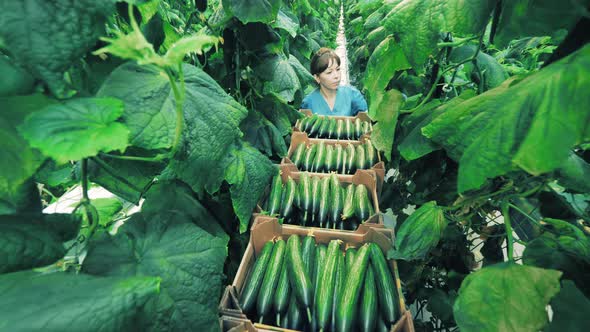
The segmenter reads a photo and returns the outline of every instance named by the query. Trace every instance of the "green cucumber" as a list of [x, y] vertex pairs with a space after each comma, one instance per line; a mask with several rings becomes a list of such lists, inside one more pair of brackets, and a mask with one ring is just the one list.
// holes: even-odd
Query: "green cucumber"
[[328, 132], [330, 124], [330, 122], [329, 117], [325, 117], [327, 118], [324, 118], [320, 127], [318, 131], [318, 137], [321, 138], [327, 138], [328, 136]]
[[346, 255], [345, 259], [346, 265], [346, 270], [349, 271], [353, 265], [356, 255], [357, 249], [351, 247], [346, 250]]
[[362, 125], [362, 134], [366, 134], [370, 132], [371, 130], [369, 122], [365, 121], [364, 121]]
[[342, 165], [344, 161], [343, 157], [343, 153], [344, 149], [343, 149], [342, 145], [338, 144], [336, 145], [335, 146], [335, 157], [333, 163], [332, 171], [334, 171], [338, 173], [342, 173], [340, 171], [342, 167]]
[[276, 322], [277, 326], [281, 326], [281, 315], [285, 314], [288, 307], [289, 302], [290, 298], [290, 288], [287, 270], [288, 269], [287, 264], [283, 263], [281, 268], [280, 275], [276, 290], [273, 299], [273, 309], [276, 314]]
[[353, 144], [349, 143], [348, 144], [346, 148], [347, 157], [346, 162], [346, 169], [348, 174], [353, 174], [356, 170], [356, 158], [357, 158], [356, 154], [356, 150]]
[[359, 220], [359, 221], [364, 222], [370, 215], [370, 209], [369, 207], [370, 203], [368, 199], [368, 191], [365, 185], [361, 184], [356, 186], [354, 198], [355, 208], [355, 214]]
[[351, 331], [355, 320], [355, 313], [358, 306], [360, 295], [360, 291], [363, 283], [363, 279], [369, 262], [369, 252], [368, 245], [364, 244], [357, 252], [354, 263], [347, 276], [339, 306], [336, 313], [337, 330], [343, 332]]
[[319, 129], [324, 122], [326, 118], [325, 116], [318, 116], [318, 120], [314, 123], [309, 132], [309, 137], [317, 137], [319, 130]]
[[285, 240], [280, 239], [275, 242], [272, 253], [265, 272], [263, 280], [257, 299], [257, 313], [260, 318], [260, 322], [262, 323], [265, 315], [269, 313], [271, 308], [274, 294], [280, 276], [280, 272], [284, 262], [285, 244]]
[[[316, 258], [313, 276], [314, 282], [313, 281], [314, 287], [314, 300], [313, 298], [314, 305], [315, 309], [315, 304], [318, 300], [317, 298], [319, 290], [320, 279], [322, 275], [324, 264], [325, 266], [325, 260], [327, 249], [326, 244], [318, 244], [316, 248]], [[314, 310], [312, 322], [313, 328], [312, 329], [313, 331], [317, 330], [317, 314], [316, 310]]]
[[307, 118], [307, 121], [305, 122], [305, 126], [303, 126], [304, 130], [302, 131], [309, 133], [309, 132], [311, 128], [318, 119], [319, 117], [315, 114]]
[[336, 139], [343, 139], [345, 136], [344, 126], [344, 122], [342, 119], [338, 119], [337, 121], [336, 132]]
[[336, 264], [338, 259], [338, 255], [341, 255], [340, 246], [342, 242], [341, 240], [331, 240], [328, 245], [326, 256], [326, 259], [320, 280], [319, 279], [320, 284], [318, 290], [317, 301], [315, 307], [318, 320], [318, 326], [321, 331], [327, 331], [329, 326], [332, 310], [333, 301], [336, 278], [335, 274], [336, 270]]
[[303, 167], [302, 167], [304, 171], [311, 171], [312, 169], [313, 163], [317, 150], [318, 146], [314, 144], [314, 145], [309, 146], [306, 151], [303, 161]]
[[358, 316], [358, 324], [362, 332], [370, 332], [374, 331], [378, 317], [378, 307], [377, 298], [378, 296], [372, 264], [369, 264], [365, 277], [364, 283], [364, 287], [362, 291], [360, 308]]
[[[311, 278], [315, 265], [315, 258], [316, 252], [315, 248], [316, 246], [314, 236], [305, 236], [302, 242], [302, 256], [304, 265], [307, 273], [311, 280]], [[313, 286], [313, 279], [312, 284]]]
[[330, 195], [330, 177], [326, 177], [321, 179], [320, 200], [319, 204], [318, 217], [319, 227], [326, 227], [326, 223], [328, 220], [329, 205]]
[[320, 198], [321, 188], [321, 180], [319, 177], [315, 176], [311, 178], [311, 189], [312, 205], [311, 216], [312, 222], [314, 222], [319, 211], [319, 207], [321, 196]]
[[340, 174], [346, 174], [347, 172], [347, 164], [348, 154], [346, 149], [343, 149], [342, 154], [342, 163], [340, 168], [339, 171]]
[[366, 168], [370, 168], [376, 164], [378, 160], [376, 151], [372, 144], [370, 140], [367, 140], [364, 145], [365, 147], [366, 164]]
[[269, 215], [273, 216], [274, 215], [279, 213], [280, 209], [282, 194], [282, 186], [283, 188], [282, 180], [280, 174], [277, 174], [273, 179], [270, 192], [269, 205], [268, 209]]
[[377, 332], [390, 332], [390, 325], [385, 323], [385, 322], [381, 316], [380, 316], [377, 323]]
[[356, 154], [355, 159], [356, 169], [364, 169], [369, 168], [365, 165], [367, 165], [366, 160], [365, 150], [364, 146], [361, 144], [356, 146]]
[[354, 139], [358, 140], [362, 134], [362, 123], [360, 119], [358, 118], [356, 118], [354, 124], [354, 133], [355, 137]]
[[291, 161], [298, 167], [296, 168], [300, 168], [303, 162], [304, 157], [306, 149], [306, 145], [304, 143], [300, 143], [295, 150], [291, 156]]
[[318, 144], [317, 152], [315, 156], [314, 161], [312, 167], [312, 171], [315, 172], [322, 172], [326, 157], [326, 145], [324, 141], [323, 140]]
[[334, 162], [335, 154], [334, 146], [332, 145], [326, 145], [326, 156], [325, 161], [323, 166], [324, 172], [328, 172], [332, 171], [332, 166]]
[[334, 229], [336, 226], [337, 222], [341, 220], [341, 216], [343, 209], [343, 200], [342, 189], [338, 177], [334, 172], [330, 176], [330, 193], [331, 205], [330, 212], [330, 220]]
[[281, 209], [280, 216], [286, 219], [290, 218], [293, 211], [293, 207], [296, 195], [296, 190], [297, 186], [294, 180], [289, 176], [287, 180], [283, 194], [281, 205]]
[[336, 331], [336, 312], [339, 305], [345, 282], [346, 282], [347, 273], [344, 256], [341, 251], [338, 256], [338, 257], [335, 275], [336, 278], [331, 317], [331, 331]]
[[299, 208], [303, 213], [303, 226], [309, 221], [311, 213], [312, 203], [311, 181], [309, 176], [307, 172], [302, 172], [299, 179], [299, 190], [300, 204]]
[[295, 127], [301, 131], [303, 131], [305, 124], [305, 122], [307, 118], [301, 118], [303, 119], [298, 119], [296, 122], [296, 123]]
[[350, 118], [346, 118], [345, 121], [345, 129], [346, 137], [348, 140], [352, 140], [353, 138], [353, 128], [352, 122]]
[[274, 245], [273, 241], [268, 241], [263, 247], [257, 259], [241, 294], [240, 300], [240, 304], [244, 313], [252, 313], [255, 307], [258, 293], [262, 284], [266, 268], [271, 257]]
[[286, 261], [289, 267], [288, 271], [291, 288], [296, 297], [299, 304], [307, 309], [308, 321], [311, 321], [311, 315], [310, 311], [313, 294], [313, 290], [309, 275], [308, 275], [303, 262], [301, 247], [301, 242], [298, 235], [291, 235], [287, 241], [287, 252]]
[[388, 264], [380, 247], [374, 243], [370, 243], [369, 248], [371, 263], [373, 267], [375, 275], [375, 279], [379, 294], [378, 298], [381, 314], [383, 318], [388, 325], [392, 324], [397, 320], [396, 313], [396, 292], [393, 277]]
[[344, 205], [343, 207], [341, 219], [345, 220], [355, 215], [354, 197], [354, 193], [355, 185], [351, 183], [346, 188], [346, 193], [344, 197]]
[[291, 298], [289, 305], [287, 316], [287, 328], [296, 330], [300, 330], [303, 327], [304, 323], [301, 307], [297, 301], [296, 297], [292, 293]]
[[336, 137], [337, 122], [335, 118], [331, 117], [329, 119], [330, 126], [329, 124], [328, 133], [328, 138], [332, 138], [331, 139]]

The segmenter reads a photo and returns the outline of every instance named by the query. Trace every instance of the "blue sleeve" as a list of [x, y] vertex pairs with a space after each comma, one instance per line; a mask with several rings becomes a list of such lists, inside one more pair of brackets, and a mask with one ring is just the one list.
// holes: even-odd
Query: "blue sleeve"
[[310, 99], [311, 99], [309, 95], [303, 99], [303, 100], [301, 104], [300, 109], [311, 109], [311, 104]]
[[352, 114], [353, 116], [357, 114], [359, 112], [363, 112], [368, 110], [368, 106], [366, 101], [364, 97], [359, 90], [353, 87], [351, 87], [351, 108]]

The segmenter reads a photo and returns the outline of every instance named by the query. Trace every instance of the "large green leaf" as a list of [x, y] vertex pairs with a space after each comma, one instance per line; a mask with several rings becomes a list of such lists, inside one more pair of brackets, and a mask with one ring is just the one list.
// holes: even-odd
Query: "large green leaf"
[[562, 165], [558, 168], [556, 175], [560, 184], [566, 188], [575, 190], [581, 193], [590, 193], [590, 164], [588, 163], [582, 158], [572, 152]]
[[[502, 82], [508, 78], [508, 75], [504, 69], [495, 58], [485, 53], [480, 50], [476, 56], [475, 61], [482, 73], [484, 91], [499, 86]], [[472, 58], [477, 49], [477, 45], [471, 44], [459, 47], [452, 50], [449, 60], [454, 63], [459, 63], [465, 60]], [[476, 67], [472, 62], [468, 62], [463, 65], [463, 70], [467, 75], [476, 76], [476, 80], [481, 80]]]
[[8, 0], [0, 2], [0, 12], [5, 13], [0, 18], [0, 37], [3, 41], [4, 48], [8, 49], [36, 77], [45, 81], [56, 95], [68, 94], [63, 74], [72, 64], [94, 46], [99, 36], [104, 33], [105, 20], [115, 9], [114, 0], [100, 1], [83, 0], [79, 1], [63, 0], [50, 1], [38, 0]]
[[90, 274], [110, 276], [158, 276], [162, 278], [160, 295], [155, 301], [150, 301], [146, 315], [142, 321], [147, 324], [146, 331], [181, 331], [194, 330], [205, 331], [216, 330], [218, 318], [217, 306], [222, 284], [222, 271], [227, 252], [228, 238], [215, 219], [193, 196], [189, 188], [177, 183], [157, 185], [148, 192], [143, 211], [133, 215], [129, 221], [119, 228], [117, 234], [113, 236], [105, 233], [97, 234], [89, 244], [88, 253], [81, 270]]
[[529, 36], [539, 36], [552, 35], [556, 30], [564, 28], [569, 29], [573, 27], [580, 18], [584, 16], [590, 3], [588, 0], [575, 0], [564, 3], [558, 1], [548, 0], [513, 0], [502, 2], [502, 9], [500, 19], [498, 23], [498, 30], [494, 42], [500, 46], [506, 46], [511, 40]]
[[113, 278], [95, 277], [83, 274], [63, 273], [52, 273], [46, 274], [28, 271], [0, 275], [0, 291], [2, 295], [0, 302], [0, 331], [78, 331], [82, 332], [105, 331], [129, 331], [141, 329], [137, 324], [137, 318], [145, 303], [159, 292], [160, 279], [155, 277]]
[[121, 123], [116, 121], [123, 113], [123, 103], [117, 99], [109, 98], [81, 98], [69, 100], [61, 104], [50, 105], [39, 111], [30, 114], [19, 128], [21, 133], [33, 147], [40, 149], [44, 154], [52, 158], [61, 164], [73, 160], [79, 160], [96, 155], [100, 152], [106, 152], [116, 150], [124, 151], [128, 144], [129, 130]]
[[372, 131], [371, 138], [375, 147], [384, 152], [384, 156], [390, 161], [392, 157], [392, 149], [395, 131], [400, 108], [403, 102], [403, 97], [400, 91], [394, 90], [390, 90], [384, 93], [379, 93], [374, 95], [374, 100], [371, 105], [369, 111], [369, 116], [377, 122]]
[[442, 145], [451, 157], [460, 162], [458, 186], [460, 192], [478, 188], [488, 179], [504, 174], [519, 167], [530, 173], [535, 175], [551, 171], [563, 165], [574, 146], [590, 139], [590, 98], [586, 92], [590, 87], [590, 45], [573, 54], [525, 78], [509, 80], [498, 87], [458, 105], [436, 118], [422, 130], [425, 136]]
[[67, 214], [53, 215], [49, 218], [43, 215], [32, 214], [30, 215], [12, 215], [0, 216], [0, 273], [11, 272], [50, 264], [62, 258], [66, 252], [63, 242], [70, 239], [70, 235], [75, 234], [80, 224], [79, 220], [74, 216]]
[[223, 7], [227, 12], [232, 14], [239, 19], [242, 23], [257, 22], [269, 23], [276, 19], [281, 4], [281, 0], [222, 0]]
[[289, 9], [282, 7], [278, 12], [277, 19], [272, 23], [271, 27], [282, 29], [289, 33], [290, 36], [294, 38], [297, 34], [299, 27], [299, 21], [296, 15], [294, 15]]
[[291, 62], [285, 55], [281, 54], [265, 60], [261, 65], [256, 68], [256, 72], [264, 82], [264, 87], [263, 92], [266, 94], [272, 94], [277, 96], [285, 103], [292, 102], [295, 98], [295, 93], [299, 91], [302, 86], [298, 74], [301, 75], [302, 71], [296, 71]]
[[450, 32], [461, 35], [469, 35], [481, 32], [488, 22], [490, 15], [496, 2], [492, 0], [451, 0], [442, 2], [437, 0], [404, 0], [395, 6], [384, 19], [385, 27], [399, 39], [401, 47], [404, 51], [408, 60], [418, 72], [423, 72], [423, 67], [430, 56], [435, 56], [438, 49], [437, 44], [440, 40], [441, 33]]
[[0, 114], [0, 142], [2, 142], [2, 147], [0, 150], [0, 181], [0, 196], [14, 194], [16, 189], [27, 179], [31, 177], [37, 169], [42, 164], [44, 159], [38, 151], [33, 149], [23, 137], [18, 133], [17, 128], [23, 121], [26, 116], [54, 102], [43, 95], [32, 95], [30, 96], [21, 96], [0, 98], [0, 108], [2, 111]]
[[241, 123], [240, 128], [244, 133], [244, 140], [248, 142], [271, 158], [275, 154], [281, 158], [286, 156], [288, 149], [280, 132], [262, 113], [252, 110], [251, 109], [247, 118]]
[[[410, 67], [401, 47], [396, 43], [393, 37], [389, 37], [380, 42], [371, 55], [368, 62], [364, 82], [364, 86], [372, 102], [377, 99], [376, 94], [383, 92], [392, 78], [396, 71], [406, 69]], [[372, 113], [375, 111], [369, 111]]]
[[461, 331], [539, 331], [548, 321], [546, 307], [552, 297], [558, 293], [560, 288], [559, 280], [561, 272], [553, 270], [547, 270], [529, 266], [524, 266], [512, 263], [501, 263], [484, 268], [468, 276], [463, 282], [459, 291], [459, 296], [454, 305], [454, 317]]
[[547, 327], [546, 332], [558, 332], [562, 331], [575, 332], [585, 332], [588, 328], [588, 314], [590, 311], [590, 300], [582, 293], [578, 290], [573, 282], [569, 281], [564, 281], [561, 291], [555, 296], [551, 302], [551, 307], [553, 311], [553, 318], [551, 322]]
[[230, 164], [226, 171], [226, 180], [231, 185], [230, 189], [233, 207], [236, 214], [240, 220], [240, 231], [241, 233], [246, 231], [252, 216], [252, 212], [256, 206], [264, 190], [270, 182], [271, 177], [276, 173], [276, 169], [270, 161], [256, 149], [245, 143], [240, 147], [232, 151]]
[[436, 202], [432, 201], [423, 205], [412, 214], [401, 226], [395, 240], [395, 249], [390, 250], [388, 254], [388, 258], [400, 259], [408, 261], [422, 259], [427, 255], [429, 251], [437, 245], [442, 236], [447, 225], [447, 221], [441, 208], [436, 205]]

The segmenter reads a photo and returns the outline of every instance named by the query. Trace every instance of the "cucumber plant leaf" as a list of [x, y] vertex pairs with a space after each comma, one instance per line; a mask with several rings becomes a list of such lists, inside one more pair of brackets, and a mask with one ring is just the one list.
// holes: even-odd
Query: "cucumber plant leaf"
[[287, 103], [294, 101], [295, 95], [302, 87], [299, 77], [303, 71], [294, 69], [292, 62], [295, 60], [287, 58], [283, 53], [266, 59], [261, 65], [257, 67], [255, 71], [264, 83], [263, 93], [269, 95], [276, 95], [282, 102]]
[[243, 23], [255, 22], [270, 23], [276, 19], [282, 1], [278, 0], [222, 0], [222, 4], [225, 11], [235, 16]]
[[383, 92], [386, 88], [396, 71], [411, 68], [405, 56], [401, 47], [395, 41], [393, 37], [386, 37], [375, 49], [369, 59], [365, 75], [364, 86], [371, 100], [371, 108], [370, 113], [374, 113], [377, 106], [373, 106], [378, 99], [375, 94]]
[[583, 332], [587, 330], [588, 324], [588, 318], [587, 313], [590, 312], [590, 300], [577, 288], [573, 282], [569, 281], [563, 281], [561, 291], [551, 300], [551, 307], [553, 311], [553, 318], [551, 322], [547, 327], [545, 331], [550, 332], [568, 331], [575, 332]]
[[403, 102], [403, 95], [398, 91], [393, 89], [386, 92], [380, 92], [374, 95], [375, 99], [372, 103], [369, 112], [370, 118], [378, 122], [374, 126], [371, 135], [371, 139], [375, 147], [379, 150], [384, 151], [384, 155], [389, 161], [392, 157], [393, 142], [395, 131], [399, 114], [399, 110]]
[[296, 37], [299, 26], [299, 21], [296, 15], [294, 15], [288, 8], [282, 7], [278, 12], [277, 19], [270, 25], [274, 28], [282, 29], [286, 31], [292, 38]]
[[124, 151], [128, 144], [129, 131], [125, 125], [116, 121], [123, 113], [123, 103], [119, 100], [112, 98], [80, 98], [78, 99], [71, 99], [60, 104], [49, 105], [43, 109], [29, 115], [18, 129], [32, 147], [37, 148], [60, 164], [73, 160], [79, 160], [97, 155], [100, 152], [107, 152], [115, 150]]
[[519, 265], [514, 263], [500, 263], [482, 269], [469, 275], [463, 282], [459, 291], [459, 295], [454, 304], [454, 317], [461, 331], [539, 331], [548, 323], [548, 317], [546, 307], [549, 302], [560, 290], [559, 280], [562, 273], [555, 270], [548, 270], [535, 267]]

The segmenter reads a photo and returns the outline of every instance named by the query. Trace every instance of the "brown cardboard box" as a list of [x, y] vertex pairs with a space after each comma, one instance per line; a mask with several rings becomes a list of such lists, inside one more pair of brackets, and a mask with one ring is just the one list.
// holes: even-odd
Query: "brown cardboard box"
[[[372, 122], [367, 112], [359, 112], [357, 115], [352, 117], [348, 116], [332, 116], [330, 117], [337, 119], [335, 120], [344, 119], [352, 119], [353, 121], [357, 119], [358, 117], [361, 121], [368, 122]], [[300, 109], [299, 112], [303, 114], [307, 117], [313, 116], [312, 115], [312, 111], [309, 109]], [[300, 120], [297, 120], [296, 124], [293, 128], [293, 133], [297, 132], [301, 132], [297, 126]], [[361, 140], [362, 139], [366, 137], [370, 137], [371, 132], [364, 134], [361, 136]]]
[[[378, 184], [377, 176], [374, 170], [359, 170], [353, 175], [337, 175], [340, 182], [343, 183], [352, 183], [356, 185], [361, 184], [365, 185], [370, 194], [374, 209], [376, 215], [380, 215], [379, 204], [379, 200], [377, 192], [377, 182]], [[279, 164], [279, 166], [283, 183], [286, 183], [289, 176], [297, 183], [299, 183], [299, 179], [302, 172], [298, 170], [295, 164], [291, 163]], [[255, 209], [255, 213], [260, 213], [262, 210], [262, 201], [267, 198], [270, 192], [270, 188], [268, 186], [267, 188], [262, 196], [262, 200]], [[377, 223], [382, 224], [383, 222], [381, 217], [377, 218], [370, 217], [366, 222], [369, 223]], [[331, 176], [327, 173], [310, 173], [310, 175], [322, 178]]]
[[[349, 247], [359, 247], [365, 243], [374, 242], [385, 252], [391, 248], [394, 238], [393, 231], [389, 229], [370, 227], [363, 224], [355, 231], [337, 231], [325, 229], [314, 229], [298, 226], [279, 224], [278, 219], [266, 216], [257, 216], [252, 227], [250, 241], [246, 249], [232, 285], [227, 287], [219, 306], [220, 314], [224, 317], [232, 317], [239, 320], [247, 320], [259, 331], [288, 331], [284, 329], [252, 323], [241, 310], [239, 302], [239, 295], [258, 254], [266, 242], [276, 238], [281, 237], [286, 240], [291, 235], [305, 236], [311, 232], [315, 237], [316, 243], [327, 243], [331, 240], [338, 239], [343, 241], [342, 249], [344, 250]], [[412, 317], [406, 307], [401, 288], [396, 261], [389, 260], [390, 266], [393, 273], [399, 302], [397, 309], [401, 317], [391, 328], [391, 332], [414, 332]]]
[[[308, 137], [307, 133], [301, 132], [293, 132], [289, 149], [286, 157], [282, 159], [281, 164], [293, 164], [291, 157], [295, 150], [300, 144], [304, 144], [308, 146], [318, 144], [323, 140], [327, 145], [346, 144], [350, 143], [356, 146], [365, 143], [370, 137], [362, 136], [360, 141], [347, 141], [327, 139], [313, 139]], [[369, 169], [374, 170], [377, 176], [377, 193], [380, 195], [385, 175], [385, 165], [379, 153], [377, 152], [378, 162]], [[344, 174], [338, 174], [343, 177], [351, 177], [354, 175]]]

